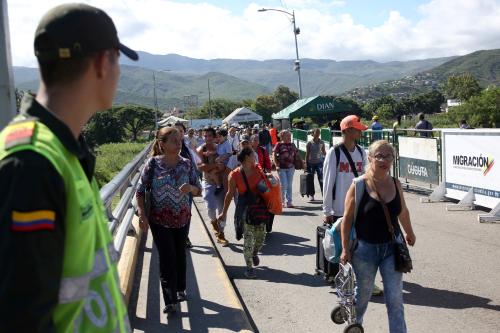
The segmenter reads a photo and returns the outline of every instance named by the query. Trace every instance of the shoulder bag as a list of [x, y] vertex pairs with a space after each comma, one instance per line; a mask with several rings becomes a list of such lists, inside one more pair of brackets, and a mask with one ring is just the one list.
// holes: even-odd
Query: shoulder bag
[[[326, 232], [323, 241], [324, 253], [327, 260], [333, 263], [339, 263], [342, 251], [341, 228], [341, 224], [343, 221], [343, 217], [339, 217]], [[357, 240], [355, 228], [355, 224], [359, 207], [365, 188], [365, 179], [361, 176], [352, 180], [355, 185], [355, 206], [353, 220], [351, 225], [350, 238], [350, 253], [356, 248]]]
[[304, 163], [295, 144], [292, 144], [293, 148], [295, 149], [294, 162], [294, 166], [296, 170], [299, 170], [304, 169]]
[[[376, 188], [374, 188], [377, 195], [382, 206], [385, 215], [388, 228], [391, 238], [394, 244], [395, 270], [402, 273], [409, 273], [413, 269], [412, 260], [410, 256], [409, 250], [398, 223], [398, 228], [401, 238], [400, 242], [395, 236], [394, 227], [391, 222], [390, 215], [389, 211], [386, 204], [378, 192]], [[396, 192], [398, 189], [396, 185]]]
[[243, 168], [241, 168], [241, 173], [247, 189], [244, 195], [247, 206], [247, 214], [246, 223], [252, 225], [256, 225], [265, 224], [271, 219], [271, 215], [263, 199], [260, 198], [260, 196], [253, 194], [250, 190], [249, 184]]
[[154, 176], [154, 170], [156, 162], [155, 161], [154, 156], [153, 158], [152, 156], [150, 164], [151, 163], [149, 172], [148, 177], [149, 182], [149, 186], [146, 188], [144, 196], [144, 213], [145, 215], [148, 219], [149, 220], [151, 212], [152, 206], [152, 184]]

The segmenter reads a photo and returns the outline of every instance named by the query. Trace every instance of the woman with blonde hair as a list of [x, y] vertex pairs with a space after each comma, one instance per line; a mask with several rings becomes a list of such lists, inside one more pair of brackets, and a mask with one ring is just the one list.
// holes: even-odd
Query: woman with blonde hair
[[[166, 127], [157, 131], [156, 138], [153, 148], [153, 155], [147, 162], [141, 174], [137, 191], [138, 214], [140, 219], [140, 226], [145, 232], [150, 225], [154, 242], [157, 248], [159, 256], [160, 276], [161, 287], [165, 304], [164, 313], [176, 312], [177, 302], [186, 300], [186, 241], [191, 213], [189, 198], [190, 194], [196, 196], [200, 194], [201, 188], [195, 167], [189, 160], [179, 155], [183, 139], [176, 127]], [[144, 200], [146, 189], [151, 189], [151, 209], [148, 216], [145, 211]]]
[[[389, 322], [389, 332], [394, 333], [403, 333], [407, 331], [404, 316], [402, 284], [402, 273], [395, 270], [395, 242], [403, 242], [403, 234], [400, 227], [400, 223], [405, 233], [404, 237], [409, 245], [414, 246], [416, 239], [411, 223], [409, 212], [405, 202], [401, 185], [398, 180], [390, 176], [390, 170], [395, 157], [395, 150], [386, 140], [378, 140], [369, 147], [367, 170], [363, 177], [365, 184], [365, 189], [359, 204], [355, 221], [353, 221], [355, 206], [355, 187], [353, 183], [348, 191], [345, 202], [345, 209], [341, 231], [343, 251], [340, 260], [343, 264], [351, 260], [357, 279], [356, 314], [356, 322], [362, 324], [364, 314], [371, 296], [377, 270], [379, 270], [383, 280], [385, 298]], [[354, 222], [357, 242], [352, 254], [349, 250], [350, 246], [350, 234]]]

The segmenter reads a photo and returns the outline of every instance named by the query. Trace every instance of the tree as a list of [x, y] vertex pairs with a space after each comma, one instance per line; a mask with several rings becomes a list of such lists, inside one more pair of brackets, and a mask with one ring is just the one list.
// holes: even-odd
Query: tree
[[83, 130], [83, 134], [89, 146], [94, 147], [106, 143], [112, 143], [121, 142], [125, 134], [124, 128], [117, 114], [112, 110], [107, 110], [95, 114], [85, 126]]
[[271, 117], [272, 114], [278, 112], [282, 109], [279, 103], [274, 96], [270, 95], [261, 95], [256, 98], [255, 103], [255, 112], [263, 117], [263, 121], [267, 123], [267, 122], [271, 122], [272, 118]]
[[472, 74], [467, 73], [460, 75], [453, 75], [449, 77], [444, 87], [447, 98], [452, 99], [458, 99], [464, 102], [468, 101], [472, 96], [478, 95], [481, 91], [481, 89], [478, 82]]
[[287, 107], [298, 99], [298, 95], [296, 92], [292, 91], [287, 87], [282, 85], [279, 85], [275, 90], [272, 95], [275, 99], [277, 104], [278, 104], [280, 109], [283, 109]]
[[204, 104], [201, 108], [197, 113], [203, 118], [207, 118], [211, 116], [213, 118], [224, 118], [226, 117], [237, 108], [241, 107], [241, 103], [222, 98], [211, 99], [210, 106], [208, 101], [204, 103]]
[[[155, 111], [150, 108], [137, 105], [126, 105], [122, 106], [119, 106], [114, 109], [123, 127], [129, 132], [130, 132], [132, 141], [137, 141], [137, 137], [140, 132], [144, 130], [153, 129], [155, 126], [154, 122], [155, 118]], [[160, 119], [160, 114], [158, 111], [157, 119]]]
[[375, 115], [377, 115], [383, 119], [392, 119], [396, 113], [397, 103], [395, 99], [391, 96], [382, 96], [364, 105], [364, 109], [365, 111], [363, 116], [370, 119]]
[[489, 88], [484, 90], [478, 95], [472, 96], [468, 101], [461, 105], [451, 108], [447, 115], [457, 124], [460, 120], [465, 119], [474, 127], [500, 127], [500, 88]]

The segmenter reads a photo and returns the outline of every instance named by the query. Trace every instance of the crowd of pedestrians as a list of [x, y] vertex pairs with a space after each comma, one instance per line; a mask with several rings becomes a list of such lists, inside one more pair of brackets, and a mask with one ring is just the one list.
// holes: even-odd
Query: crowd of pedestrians
[[[343, 252], [341, 262], [351, 261], [359, 280], [357, 310], [358, 320], [361, 324], [369, 296], [386, 294], [391, 332], [405, 332], [401, 285], [402, 274], [394, 270], [392, 244], [398, 240], [390, 239], [390, 233], [379, 203], [384, 202], [388, 206], [396, 238], [405, 237], [409, 245], [415, 244], [415, 237], [399, 183], [388, 175], [395, 156], [394, 150], [387, 141], [379, 139], [373, 142], [367, 153], [356, 143], [368, 126], [361, 123], [359, 117], [351, 115], [342, 119], [339, 125], [342, 136], [341, 143], [332, 147], [327, 151], [317, 128], [311, 131], [312, 139], [307, 142], [305, 156], [303, 161], [288, 129], [277, 134], [271, 125], [255, 125], [242, 128], [235, 126], [217, 128], [206, 128], [201, 131], [187, 130], [180, 122], [169, 129], [161, 129], [158, 133], [154, 157], [149, 160], [141, 176], [141, 184], [137, 196], [141, 198], [148, 182], [164, 190], [162, 181], [150, 181], [151, 163], [155, 161], [160, 166], [166, 163], [168, 147], [173, 151], [177, 149], [181, 156], [171, 168], [180, 168], [184, 172], [170, 188], [179, 193], [184, 199], [179, 217], [169, 217], [168, 225], [150, 223], [154, 238], [160, 254], [160, 279], [165, 301], [165, 312], [175, 311], [175, 303], [186, 298], [185, 283], [185, 248], [191, 245], [187, 236], [189, 229], [189, 211], [193, 195], [202, 195], [216, 240], [224, 247], [243, 238], [243, 259], [246, 266], [245, 273], [246, 278], [256, 278], [254, 267], [260, 264], [259, 254], [266, 237], [266, 232], [271, 232], [274, 215], [267, 210], [261, 193], [268, 191], [269, 184], [265, 180], [273, 177], [272, 172], [276, 169], [280, 186], [280, 198], [283, 208], [293, 208], [293, 179], [295, 170], [300, 169], [317, 176], [323, 198], [324, 225], [332, 225], [339, 217], [347, 221], [343, 224], [342, 235], [355, 225], [358, 236], [357, 248], [352, 252]], [[353, 222], [353, 179], [363, 177], [366, 190], [359, 205], [359, 213]], [[226, 221], [234, 222], [236, 239], [228, 240], [225, 233]], [[331, 283], [338, 270], [338, 264], [333, 264], [326, 274], [326, 280]], [[377, 287], [374, 280], [377, 270], [381, 271], [385, 290]], [[235, 205], [235, 217], [228, 217], [227, 213], [233, 201]], [[170, 204], [166, 201], [156, 200], [153, 189], [153, 205]], [[157, 243], [158, 238], [173, 243], [169, 246]], [[162, 207], [170, 213], [175, 211], [175, 206], [171, 208]], [[167, 232], [163, 229], [174, 227], [180, 229]], [[402, 224], [405, 235], [400, 230], [398, 220]], [[156, 213], [151, 213], [157, 219], [162, 217]], [[180, 221], [174, 226], [171, 221]], [[169, 197], [167, 192], [161, 198]]]
[[[120, 292], [116, 266], [118, 255], [115, 251], [94, 174], [95, 159], [81, 136], [81, 128], [96, 111], [111, 107], [119, 75], [119, 51], [133, 60], [139, 59], [137, 53], [119, 43], [114, 23], [103, 11], [87, 5], [69, 4], [53, 8], [41, 22], [35, 37], [35, 49], [41, 71], [41, 85], [36, 97], [26, 96], [20, 114], [0, 134], [0, 176], [4, 200], [0, 208], [2, 227], [0, 234], [0, 267], [4, 273], [0, 277], [0, 331], [11, 332], [123, 332], [130, 331], [126, 308]], [[416, 239], [399, 181], [390, 176], [389, 171], [395, 157], [394, 149], [388, 142], [379, 138], [368, 148], [368, 155], [355, 143], [367, 128], [356, 115], [350, 115], [331, 126], [341, 128], [342, 142], [326, 151], [319, 129], [312, 131], [313, 137], [307, 144], [304, 162], [287, 129], [277, 132], [273, 125], [255, 124], [250, 127], [224, 126], [220, 128], [188, 129], [181, 122], [156, 131], [152, 152], [141, 173], [136, 196], [141, 230], [151, 230], [159, 256], [159, 279], [164, 302], [164, 314], [178, 311], [178, 303], [186, 300], [186, 249], [192, 246], [189, 235], [193, 197], [202, 195], [217, 242], [224, 246], [229, 244], [225, 231], [227, 219], [234, 223], [237, 241], [243, 238], [245, 277], [256, 278], [254, 267], [260, 265], [259, 253], [272, 226], [273, 217], [284, 208], [292, 208], [294, 171], [303, 169], [317, 175], [323, 197], [324, 224], [330, 225], [338, 218], [343, 218], [341, 263], [351, 262], [359, 280], [356, 305], [357, 322], [361, 323], [372, 291], [383, 292], [374, 285], [377, 269], [381, 272], [386, 298], [390, 332], [406, 332], [402, 293], [402, 273], [394, 270], [394, 243], [404, 240], [413, 247]], [[365, 190], [354, 219], [354, 178], [363, 179]], [[424, 137], [431, 135], [432, 125], [421, 114], [416, 127]], [[358, 246], [348, 252], [350, 229], [355, 228]], [[90, 300], [99, 305], [109, 304], [98, 319], [90, 305]], [[56, 49], [65, 44], [78, 45], [78, 57], [73, 58], [70, 49]], [[236, 204], [234, 217], [228, 217], [227, 213], [232, 202]], [[374, 116], [372, 130], [382, 130]], [[338, 267], [328, 274], [335, 276]], [[271, 174], [276, 171], [280, 181]]]

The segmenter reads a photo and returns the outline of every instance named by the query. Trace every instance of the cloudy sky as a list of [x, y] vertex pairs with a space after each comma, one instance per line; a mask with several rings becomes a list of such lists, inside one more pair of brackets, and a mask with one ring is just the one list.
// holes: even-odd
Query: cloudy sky
[[[317, 58], [340, 60], [364, 60], [369, 59], [379, 61], [405, 60], [466, 54], [481, 49], [500, 48], [500, 0], [339, 0], [265, 0], [251, 1], [229, 0], [188, 0], [182, 1], [152, 0], [91, 0], [83, 2], [105, 9], [115, 22], [122, 42], [132, 48], [155, 54], [165, 54], [174, 53], [195, 58], [211, 59], [218, 58], [259, 59], [290, 59], [295, 57], [294, 41], [290, 18], [285, 14], [277, 12], [257, 12], [259, 8], [275, 8], [290, 11], [295, 10], [297, 24], [301, 31], [298, 37], [300, 58]], [[36, 63], [32, 52], [33, 35], [41, 15], [52, 7], [68, 1], [48, 0], [41, 1], [25, 0], [7, 0], [13, 65], [34, 67]]]

